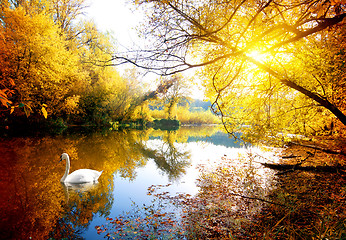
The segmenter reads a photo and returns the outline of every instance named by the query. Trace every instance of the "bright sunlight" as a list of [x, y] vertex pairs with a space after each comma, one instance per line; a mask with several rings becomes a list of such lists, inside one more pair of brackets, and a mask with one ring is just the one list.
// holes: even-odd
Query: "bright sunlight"
[[263, 62], [266, 60], [268, 60], [268, 54], [262, 53], [256, 50], [254, 50], [247, 54], [248, 56], [256, 60], [256, 61]]

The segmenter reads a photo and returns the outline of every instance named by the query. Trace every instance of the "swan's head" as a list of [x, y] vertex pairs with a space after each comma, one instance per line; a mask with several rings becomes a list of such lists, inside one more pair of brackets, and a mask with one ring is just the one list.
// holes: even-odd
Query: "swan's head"
[[67, 153], [63, 153], [60, 157], [60, 161], [58, 162], [61, 162], [63, 160], [67, 160], [69, 156], [68, 155]]

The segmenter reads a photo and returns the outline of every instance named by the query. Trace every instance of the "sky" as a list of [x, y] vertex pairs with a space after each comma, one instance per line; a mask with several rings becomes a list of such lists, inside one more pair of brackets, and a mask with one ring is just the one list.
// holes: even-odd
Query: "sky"
[[[88, 6], [85, 10], [85, 17], [94, 21], [100, 31], [107, 32], [111, 32], [117, 43], [117, 50], [122, 51], [131, 48], [135, 45], [140, 45], [141, 41], [136, 31], [136, 27], [143, 21], [144, 15], [140, 10], [133, 10], [135, 9], [128, 0], [86, 0], [86, 5]], [[201, 90], [194, 86], [192, 91], [193, 95], [192, 97], [203, 100], [203, 93]], [[129, 64], [126, 64], [117, 68], [121, 74], [126, 68], [130, 68], [133, 66]], [[155, 75], [150, 75], [143, 81], [148, 81], [153, 78], [157, 79], [159, 77]]]
[[101, 31], [107, 31], [111, 32], [117, 41], [119, 45], [119, 47], [124, 46], [124, 47], [133, 45], [138, 39], [137, 34], [135, 30], [136, 26], [140, 23], [143, 15], [138, 11], [134, 11], [130, 10], [131, 6], [128, 0], [87, 0], [86, 2], [88, 6], [85, 10], [87, 18], [93, 20]]

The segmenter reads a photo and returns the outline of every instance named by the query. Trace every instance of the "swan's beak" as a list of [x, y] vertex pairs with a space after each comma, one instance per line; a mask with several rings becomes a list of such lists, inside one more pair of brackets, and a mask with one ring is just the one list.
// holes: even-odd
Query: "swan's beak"
[[62, 154], [60, 157], [59, 164], [62, 160]]

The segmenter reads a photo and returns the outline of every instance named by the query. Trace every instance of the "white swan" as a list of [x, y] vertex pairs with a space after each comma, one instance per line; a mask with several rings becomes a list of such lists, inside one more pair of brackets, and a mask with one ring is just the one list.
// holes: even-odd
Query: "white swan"
[[79, 184], [80, 183], [97, 182], [98, 179], [102, 173], [102, 171], [98, 171], [89, 169], [80, 169], [75, 171], [70, 174], [69, 175], [70, 165], [70, 161], [69, 156], [67, 153], [63, 153], [60, 158], [60, 163], [62, 160], [66, 160], [66, 167], [65, 172], [63, 176], [60, 181], [60, 182], [65, 183], [75, 183]]

